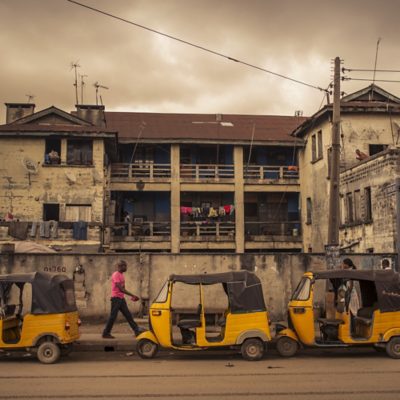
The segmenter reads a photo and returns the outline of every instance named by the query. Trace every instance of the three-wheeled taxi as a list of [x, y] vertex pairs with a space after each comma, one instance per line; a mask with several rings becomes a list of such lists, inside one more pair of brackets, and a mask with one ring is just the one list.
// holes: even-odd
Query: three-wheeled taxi
[[[265, 350], [265, 343], [271, 340], [268, 315], [264, 301], [261, 283], [256, 275], [247, 271], [232, 272], [213, 274], [189, 275], [171, 275], [152, 304], [149, 312], [150, 316], [150, 330], [143, 333], [138, 337], [137, 352], [143, 358], [151, 358], [155, 356], [160, 346], [180, 350], [197, 350], [222, 347], [235, 348], [240, 348], [242, 356], [247, 360], [258, 360], [262, 358]], [[226, 308], [217, 324], [211, 322], [205, 317], [211, 306], [223, 297], [226, 301]], [[188, 315], [181, 314], [177, 320], [177, 311], [174, 305], [178, 297], [182, 297], [185, 304], [196, 304]], [[182, 288], [182, 285], [195, 289], [189, 297]], [[219, 292], [209, 292], [210, 285], [219, 286]], [[176, 332], [176, 327], [180, 328], [183, 338], [177, 337]], [[189, 332], [189, 341], [185, 341], [185, 337]]]
[[[400, 275], [390, 270], [331, 270], [327, 271], [305, 273], [293, 294], [289, 303], [288, 318], [289, 328], [277, 324], [277, 349], [280, 354], [287, 357], [295, 355], [300, 346], [329, 347], [372, 346], [379, 351], [386, 351], [391, 358], [400, 358]], [[357, 296], [358, 309], [351, 311], [352, 295]]]
[[72, 345], [79, 337], [79, 328], [80, 322], [75, 301], [74, 282], [65, 275], [55, 275], [39, 272], [35, 273], [0, 275], [0, 349], [8, 351], [17, 350], [35, 351], [40, 362], [48, 364], [55, 363], [61, 356], [69, 353], [72, 349]]

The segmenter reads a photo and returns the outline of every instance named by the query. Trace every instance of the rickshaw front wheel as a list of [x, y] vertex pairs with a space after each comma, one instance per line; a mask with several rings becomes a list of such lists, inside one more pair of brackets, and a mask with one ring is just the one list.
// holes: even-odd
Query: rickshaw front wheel
[[138, 354], [141, 358], [146, 359], [154, 358], [158, 351], [158, 345], [150, 340], [146, 339], [142, 339], [138, 341], [136, 348]]
[[37, 351], [37, 357], [39, 361], [45, 364], [52, 364], [58, 361], [61, 355], [61, 352], [60, 348], [56, 343], [48, 341], [44, 341], [46, 342], [41, 343], [38, 348]]
[[294, 356], [297, 352], [299, 347], [297, 342], [289, 337], [283, 336], [279, 338], [276, 344], [276, 348], [279, 354], [284, 357], [290, 357]]
[[264, 342], [259, 339], [255, 338], [249, 338], [251, 339], [247, 339], [242, 343], [241, 348], [241, 353], [243, 358], [249, 361], [255, 361], [260, 360], [263, 356], [265, 347]]
[[386, 351], [388, 355], [392, 358], [396, 359], [400, 359], [400, 337], [392, 337], [386, 345]]

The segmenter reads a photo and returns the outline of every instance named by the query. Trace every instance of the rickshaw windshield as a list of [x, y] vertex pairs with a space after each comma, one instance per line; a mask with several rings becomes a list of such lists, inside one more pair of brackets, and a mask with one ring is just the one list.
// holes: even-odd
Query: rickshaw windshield
[[156, 303], [165, 303], [167, 299], [168, 295], [169, 281], [167, 281], [163, 286], [158, 295], [154, 301]]
[[291, 300], [299, 300], [301, 301], [308, 300], [310, 296], [311, 281], [308, 277], [303, 277], [293, 294]]

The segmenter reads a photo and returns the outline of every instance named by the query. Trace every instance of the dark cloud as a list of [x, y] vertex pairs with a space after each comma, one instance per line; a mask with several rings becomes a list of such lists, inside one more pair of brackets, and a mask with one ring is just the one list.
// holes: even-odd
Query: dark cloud
[[[81, 73], [86, 74], [85, 103], [95, 103], [94, 82], [98, 81], [111, 89], [101, 91], [104, 102], [108, 110], [143, 110], [157, 112], [189, 112], [291, 114], [300, 109], [307, 114], [314, 113], [321, 103], [322, 93], [199, 50], [74, 5], [65, 0], [0, 0], [0, 10], [2, 62], [0, 68], [2, 102], [26, 102], [25, 94], [33, 93], [38, 110], [53, 104], [68, 111], [74, 108], [73, 73], [70, 68], [71, 61], [79, 60]], [[80, 0], [86, 4], [258, 66], [319, 86], [326, 86], [331, 80], [331, 59], [340, 55], [345, 61], [345, 67], [373, 68], [377, 37], [382, 38], [379, 54], [378, 68], [400, 69], [398, 38], [400, 33], [398, 21], [400, 6], [397, 0], [374, 1], [370, 0], [303, 1], [275, 0], [113, 0]], [[369, 84], [369, 82], [343, 82], [343, 90], [350, 92]], [[400, 95], [399, 84], [382, 84], [383, 88]], [[397, 78], [378, 73], [377, 78]], [[371, 78], [372, 72], [356, 76]], [[4, 122], [4, 108], [0, 120]]]

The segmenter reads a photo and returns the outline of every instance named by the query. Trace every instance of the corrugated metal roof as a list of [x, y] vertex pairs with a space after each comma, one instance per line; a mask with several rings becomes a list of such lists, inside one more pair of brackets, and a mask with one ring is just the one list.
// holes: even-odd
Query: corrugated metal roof
[[296, 139], [289, 134], [307, 118], [302, 117], [284, 116], [273, 116], [218, 114], [180, 114], [129, 112], [105, 112], [106, 117], [107, 129], [118, 132], [119, 141], [123, 142], [136, 141], [139, 136], [141, 140], [206, 140], [231, 142], [240, 141], [251, 141], [254, 123], [254, 134], [253, 141], [258, 142], [292, 142]]

